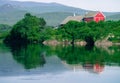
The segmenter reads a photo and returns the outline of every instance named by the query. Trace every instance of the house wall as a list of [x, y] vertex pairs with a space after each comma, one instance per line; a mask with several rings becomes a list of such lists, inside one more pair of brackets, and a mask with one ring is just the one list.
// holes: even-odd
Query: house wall
[[95, 23], [96, 22], [103, 21], [105, 20], [105, 16], [101, 13], [99, 11], [99, 14], [98, 12], [94, 18]]
[[83, 22], [84, 21], [87, 22], [94, 21], [94, 18], [92, 17], [88, 17], [90, 18], [84, 18]]

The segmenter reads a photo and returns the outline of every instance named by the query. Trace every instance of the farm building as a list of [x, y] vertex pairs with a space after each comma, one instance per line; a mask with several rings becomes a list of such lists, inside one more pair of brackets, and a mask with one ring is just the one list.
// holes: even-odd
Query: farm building
[[83, 21], [88, 22], [93, 21], [97, 22], [106, 20], [105, 19], [105, 16], [102, 12], [96, 11], [93, 11], [86, 13], [83, 19]]
[[61, 24], [62, 25], [63, 25], [70, 21], [76, 21], [81, 22], [83, 20], [83, 16], [67, 16], [69, 17], [65, 18]]
[[96, 11], [91, 11], [87, 13], [83, 16], [74, 16], [76, 15], [72, 16], [69, 16], [62, 21], [61, 25], [63, 25], [72, 20], [72, 21], [76, 21], [81, 22], [82, 21], [86, 22], [95, 21], [95, 22], [104, 21], [105, 20], [105, 16], [102, 12]]

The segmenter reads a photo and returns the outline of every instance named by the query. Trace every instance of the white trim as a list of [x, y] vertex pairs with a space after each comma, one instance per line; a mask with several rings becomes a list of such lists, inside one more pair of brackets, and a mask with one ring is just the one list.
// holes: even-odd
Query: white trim
[[101, 13], [106, 19], [106, 17], [102, 12], [98, 11], [95, 16], [99, 13]]

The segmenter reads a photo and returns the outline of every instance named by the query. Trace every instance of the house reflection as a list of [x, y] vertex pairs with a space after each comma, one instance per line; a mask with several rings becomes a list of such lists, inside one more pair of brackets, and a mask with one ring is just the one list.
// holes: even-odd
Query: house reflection
[[99, 64], [100, 63], [95, 63], [97, 64], [84, 64], [83, 67], [85, 71], [88, 71], [92, 73], [98, 73], [98, 74], [102, 72], [103, 72], [104, 68], [104, 66]]
[[93, 67], [94, 71], [95, 72], [100, 73], [104, 70], [104, 66], [97, 63], [95, 64], [94, 65], [94, 69]]
[[75, 72], [80, 71], [84, 70], [82, 71], [87, 71], [87, 72], [99, 74], [104, 71], [104, 65], [100, 65], [99, 63], [93, 64], [88, 63], [82, 64], [83, 63], [79, 64], [67, 64], [66, 61], [62, 61], [63, 64], [70, 69], [71, 69]]

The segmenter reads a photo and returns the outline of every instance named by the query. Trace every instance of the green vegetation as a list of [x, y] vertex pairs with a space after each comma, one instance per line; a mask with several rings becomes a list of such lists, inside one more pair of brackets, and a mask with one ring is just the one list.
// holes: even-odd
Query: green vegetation
[[5, 42], [8, 43], [6, 42], [11, 43], [31, 43], [35, 42], [33, 43], [39, 42], [43, 42], [47, 37], [47, 35], [45, 35], [45, 29], [46, 31], [45, 27], [46, 23], [44, 19], [42, 18], [37, 18], [36, 16], [32, 16], [32, 15], [28, 13], [26, 14], [25, 14], [24, 18], [16, 23], [13, 27], [13, 28], [8, 36], [6, 37]]
[[[64, 32], [65, 32], [65, 36], [63, 33], [64, 37], [67, 36], [66, 39], [67, 37], [73, 40], [72, 41], [71, 43], [74, 44], [75, 39], [79, 38], [78, 35], [79, 37], [78, 33], [79, 34], [78, 30], [80, 29], [78, 28], [81, 28], [82, 23], [74, 21], [71, 21], [69, 22], [62, 27], [61, 27]], [[84, 25], [84, 24], [83, 23], [83, 25]]]
[[82, 39], [86, 41], [88, 45], [94, 45], [95, 41], [97, 40], [104, 39], [108, 37], [110, 41], [111, 40], [112, 41], [113, 39], [119, 42], [120, 40], [120, 32], [119, 34], [120, 30], [120, 21], [110, 21], [102, 22], [102, 21], [97, 23], [95, 22], [88, 22], [90, 23], [81, 22], [69, 21], [68, 23], [61, 27], [59, 28], [61, 29], [63, 33], [62, 34], [63, 40], [64, 38], [67, 39], [71, 39], [72, 42], [70, 43], [74, 44], [75, 39]]
[[66, 24], [62, 26], [58, 27], [60, 28], [55, 29], [51, 27], [46, 26], [46, 22], [43, 18], [39, 18], [28, 13], [26, 13], [23, 19], [19, 21], [15, 24], [10, 32], [10, 34], [4, 39], [5, 43], [23, 43], [21, 44], [30, 43], [42, 43], [47, 40], [51, 40], [66, 41], [66, 40], [70, 42], [71, 40], [71, 44], [74, 45], [74, 42], [79, 40], [83, 40], [87, 42], [87, 45], [93, 46], [96, 41], [101, 39], [102, 40], [107, 38], [108, 39], [113, 42], [120, 42], [120, 21], [104, 21], [106, 22], [101, 21], [97, 23], [93, 21], [91, 22], [86, 23], [84, 22], [70, 21]]
[[106, 23], [106, 27], [109, 29], [107, 29], [109, 32], [109, 40], [113, 42], [120, 42], [120, 20], [118, 21], [107, 21]]
[[0, 42], [2, 42], [2, 41], [9, 33], [9, 31], [13, 28], [11, 26], [4, 24], [0, 24]]
[[12, 27], [6, 24], [0, 24], [0, 33], [8, 31], [10, 31], [11, 28]]

